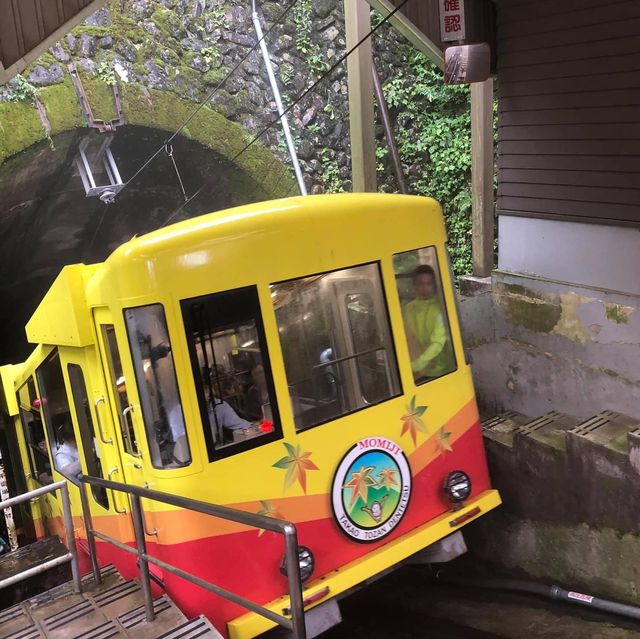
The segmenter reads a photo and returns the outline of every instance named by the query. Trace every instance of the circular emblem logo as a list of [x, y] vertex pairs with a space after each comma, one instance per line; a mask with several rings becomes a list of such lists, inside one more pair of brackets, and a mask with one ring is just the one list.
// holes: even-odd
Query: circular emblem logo
[[358, 442], [350, 449], [341, 462], [335, 474], [332, 487], [332, 505], [335, 518], [341, 529], [354, 540], [365, 543], [377, 541], [391, 533], [401, 520], [406, 510], [411, 495], [411, 471], [407, 460], [401, 448], [393, 441], [380, 437], [368, 437]]

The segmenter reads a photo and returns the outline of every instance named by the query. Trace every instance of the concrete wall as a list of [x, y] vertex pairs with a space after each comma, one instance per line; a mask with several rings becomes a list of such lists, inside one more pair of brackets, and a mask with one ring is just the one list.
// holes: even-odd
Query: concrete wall
[[507, 410], [516, 410], [533, 417], [555, 410], [586, 418], [607, 408], [640, 418], [640, 296], [616, 293], [519, 274], [495, 272], [492, 279], [492, 291], [475, 297], [463, 297], [461, 301], [463, 328], [481, 409], [488, 416]]
[[640, 278], [637, 273], [640, 262], [640, 228], [581, 223], [549, 219], [540, 219], [502, 215], [499, 219], [499, 271], [527, 274], [589, 287], [638, 295], [640, 291]]

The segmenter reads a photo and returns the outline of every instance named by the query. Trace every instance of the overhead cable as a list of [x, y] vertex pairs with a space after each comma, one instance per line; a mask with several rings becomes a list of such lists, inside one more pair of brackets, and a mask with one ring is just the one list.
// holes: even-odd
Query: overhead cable
[[240, 67], [248, 58], [260, 45], [261, 41], [269, 35], [274, 30], [276, 26], [281, 26], [283, 20], [299, 0], [292, 0], [277, 18], [271, 27], [259, 38], [239, 61], [218, 83], [182, 123], [170, 137], [165, 140], [162, 144], [136, 171], [125, 183], [123, 188], [119, 191], [121, 192], [157, 158], [190, 123], [196, 116], [213, 98], [226, 82]]
[[[270, 122], [247, 142], [242, 149], [229, 159], [230, 162], [234, 162], [244, 153], [263, 135], [268, 131], [290, 112], [308, 95], [354, 52], [375, 33], [378, 29], [392, 18], [394, 14], [410, 1], [408, 0], [403, 0], [352, 47], [336, 60], [336, 62], [330, 67], [309, 87], [305, 90], [280, 114]], [[203, 183], [201, 187], [175, 210], [170, 215], [160, 227], [164, 227], [176, 217], [192, 200], [196, 198], [215, 177], [215, 176]]]

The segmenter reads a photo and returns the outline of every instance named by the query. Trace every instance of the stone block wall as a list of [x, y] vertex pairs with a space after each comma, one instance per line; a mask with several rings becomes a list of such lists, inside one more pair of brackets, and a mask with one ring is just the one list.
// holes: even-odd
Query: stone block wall
[[[256, 40], [251, 14], [251, 3], [236, 3], [229, 0], [110, 0], [106, 8], [99, 10], [26, 69], [22, 77], [0, 88], [0, 102], [31, 102], [33, 90], [70, 84], [66, 66], [73, 61], [90, 87], [92, 80], [140, 88], [143, 92], [170, 93], [184, 101], [198, 102], [217, 88], [207, 105], [254, 136], [275, 120], [276, 114], [265, 68], [259, 50], [248, 53]], [[300, 1], [281, 19], [287, 3], [268, 1], [258, 3], [265, 31], [274, 26], [266, 39], [281, 87], [285, 106], [290, 104], [346, 51], [343, 0]], [[325, 81], [294, 108], [289, 116], [309, 193], [351, 189], [348, 92], [346, 63], [342, 63]], [[386, 25], [374, 37], [375, 59], [381, 78], [409, 76], [408, 61], [414, 51], [401, 36]], [[280, 126], [276, 125], [261, 137], [260, 142], [286, 164], [289, 160]], [[111, 119], [113, 112], [112, 102], [88, 91], [95, 118]], [[0, 142], [0, 163], [21, 145], [8, 143], [6, 155]], [[391, 179], [391, 171], [383, 171], [380, 180]], [[408, 173], [420, 173], [419, 167], [408, 167]], [[188, 128], [198, 128], [199, 121], [197, 117]], [[56, 108], [63, 111], [68, 106], [61, 102]], [[225, 76], [236, 67], [236, 71], [225, 81]], [[383, 132], [381, 126], [377, 134], [382, 142]], [[176, 127], [183, 119], [176, 117]]]

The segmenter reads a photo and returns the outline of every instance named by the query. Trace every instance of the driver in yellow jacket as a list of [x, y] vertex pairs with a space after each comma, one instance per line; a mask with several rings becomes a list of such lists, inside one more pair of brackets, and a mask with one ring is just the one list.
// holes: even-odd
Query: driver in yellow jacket
[[435, 272], [430, 265], [419, 265], [412, 274], [412, 280], [415, 298], [405, 306], [404, 318], [408, 341], [412, 368], [415, 378], [436, 377], [444, 374], [454, 369], [453, 356], [443, 313], [438, 298]]

